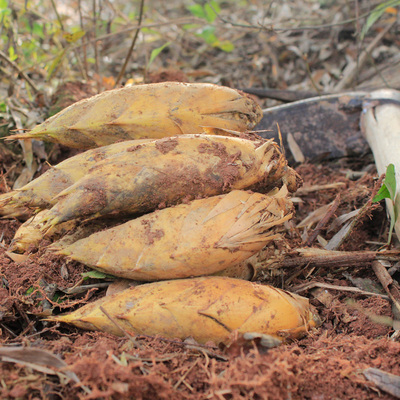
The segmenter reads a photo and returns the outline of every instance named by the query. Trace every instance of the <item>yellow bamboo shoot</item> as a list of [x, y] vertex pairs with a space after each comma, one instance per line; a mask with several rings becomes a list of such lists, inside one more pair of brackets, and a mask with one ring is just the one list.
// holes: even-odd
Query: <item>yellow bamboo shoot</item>
[[[251, 332], [269, 335], [283, 341], [300, 337], [319, 323], [318, 317], [314, 314], [307, 299], [279, 289], [242, 280], [224, 277], [201, 277], [197, 278], [157, 282], [132, 287], [89, 304], [69, 314], [52, 317], [51, 320], [68, 323], [84, 329], [105, 331], [122, 337], [124, 333], [120, 328], [132, 334], [159, 335], [163, 337], [185, 339], [190, 336], [200, 343], [211, 341], [216, 343], [227, 342], [235, 331], [240, 335]], [[113, 322], [118, 323], [119, 328]], [[102, 310], [106, 311], [108, 317]]]

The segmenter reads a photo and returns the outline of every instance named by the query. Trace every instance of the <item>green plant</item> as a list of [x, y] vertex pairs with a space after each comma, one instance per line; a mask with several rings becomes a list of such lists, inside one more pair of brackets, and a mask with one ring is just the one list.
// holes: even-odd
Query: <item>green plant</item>
[[116, 278], [112, 275], [104, 273], [97, 271], [89, 271], [87, 272], [81, 273], [81, 275], [84, 281], [91, 278], [92, 279], [110, 279], [110, 278], [114, 279]]
[[388, 12], [388, 9], [396, 7], [400, 5], [400, 0], [389, 0], [379, 4], [372, 12], [367, 19], [362, 29], [361, 34], [361, 39], [363, 39], [369, 30], [378, 19], [380, 19], [385, 12]]
[[159, 47], [152, 50], [150, 57], [150, 58], [146, 67], [146, 69], [147, 71], [152, 63], [161, 52], [171, 44], [171, 42], [170, 41], [165, 43]]
[[10, 61], [16, 61], [19, 68], [26, 69], [41, 64], [44, 66], [48, 63], [49, 54], [51, 57], [55, 46], [49, 46], [50, 41], [59, 31], [58, 27], [53, 21], [44, 19], [42, 15], [35, 11], [30, 3], [26, 3], [26, 7], [21, 7], [12, 3], [7, 0], [0, 0], [0, 46]]
[[33, 293], [35, 290], [36, 289], [32, 286], [30, 287], [26, 290], [25, 295], [29, 295]]
[[385, 179], [381, 187], [378, 192], [374, 197], [372, 201], [374, 202], [378, 202], [384, 199], [390, 199], [393, 206], [393, 210], [390, 214], [390, 224], [388, 240], [388, 244], [390, 244], [394, 227], [399, 215], [400, 207], [400, 197], [398, 193], [396, 193], [396, 185], [395, 168], [393, 164], [390, 164], [387, 166]]
[[[221, 10], [219, 5], [217, 1], [212, 0], [204, 5], [198, 4], [194, 4], [187, 7], [188, 11], [194, 16], [204, 20], [208, 23], [201, 27], [195, 35], [203, 39], [205, 42], [213, 47], [216, 47], [226, 52], [230, 52], [234, 50], [234, 45], [231, 41], [227, 40], [219, 40], [215, 33], [216, 27], [211, 25], [214, 22]], [[193, 24], [191, 25], [186, 25], [185, 27], [186, 29], [195, 28], [199, 28], [199, 25]]]

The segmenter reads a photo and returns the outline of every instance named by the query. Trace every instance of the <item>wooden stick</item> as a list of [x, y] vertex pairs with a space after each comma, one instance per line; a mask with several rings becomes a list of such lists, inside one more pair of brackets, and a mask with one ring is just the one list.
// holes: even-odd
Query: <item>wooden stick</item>
[[397, 311], [395, 315], [400, 316], [400, 289], [399, 285], [389, 274], [386, 269], [382, 264], [382, 263], [378, 261], [374, 261], [372, 264], [372, 268], [380, 282], [383, 287], [392, 301]]
[[16, 63], [11, 60], [7, 56], [4, 52], [0, 50], [0, 58], [4, 60], [5, 61], [16, 70], [19, 74], [31, 87], [36, 94], [37, 92], [38, 94], [39, 90], [34, 83], [28, 76], [25, 72], [20, 69]]
[[[271, 270], [283, 268], [297, 268], [306, 266], [311, 267], [333, 268], [344, 267], [353, 267], [356, 265], [361, 265], [370, 264], [376, 260], [398, 261], [400, 257], [400, 251], [396, 250], [376, 251], [356, 251], [352, 252], [340, 251], [333, 251], [317, 248], [300, 248], [290, 251], [278, 251], [273, 244], [268, 248], [253, 256], [236, 266], [236, 271], [232, 268], [223, 271], [226, 276], [249, 280], [263, 280], [269, 277]], [[251, 269], [255, 272], [249, 273], [245, 276], [245, 272]], [[240, 266], [243, 273], [239, 276]]]
[[115, 82], [114, 88], [118, 86], [125, 72], [128, 63], [132, 54], [134, 46], [135, 46], [139, 33], [141, 29], [141, 25], [143, 16], [144, 4], [144, 0], [141, 0], [139, 12], [138, 25], [138, 27], [133, 38], [129, 49], [123, 65], [119, 74]]

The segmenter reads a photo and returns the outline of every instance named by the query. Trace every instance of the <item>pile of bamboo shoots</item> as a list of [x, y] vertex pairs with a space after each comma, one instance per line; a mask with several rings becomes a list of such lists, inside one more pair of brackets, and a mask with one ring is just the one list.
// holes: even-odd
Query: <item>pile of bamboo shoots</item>
[[26, 209], [31, 210], [32, 216], [17, 231], [9, 250], [19, 252], [29, 251], [45, 238], [54, 241], [49, 250], [108, 274], [138, 281], [149, 282], [104, 298], [70, 314], [51, 318], [85, 328], [102, 330], [120, 335], [127, 331], [134, 334], [161, 335], [184, 339], [190, 335], [200, 342], [227, 342], [233, 333], [255, 332], [284, 340], [299, 336], [315, 325], [317, 320], [306, 299], [270, 287], [232, 278], [240, 276], [247, 260], [275, 241], [280, 240], [284, 222], [293, 216], [293, 206], [289, 196], [302, 182], [290, 167], [276, 142], [255, 137], [250, 140], [245, 134], [258, 123], [262, 115], [261, 109], [252, 99], [233, 89], [207, 84], [185, 84], [169, 82], [112, 90], [74, 104], [27, 133], [13, 137], [21, 140], [36, 138], [88, 150], [62, 162], [22, 188], [0, 196], [0, 216], [11, 217], [26, 215]]

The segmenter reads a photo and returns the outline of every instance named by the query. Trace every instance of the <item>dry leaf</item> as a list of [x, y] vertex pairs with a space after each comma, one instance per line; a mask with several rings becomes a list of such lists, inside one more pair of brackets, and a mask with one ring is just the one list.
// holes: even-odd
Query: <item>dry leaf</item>
[[80, 382], [76, 374], [65, 369], [69, 366], [64, 361], [57, 356], [45, 350], [33, 348], [13, 347], [0, 347], [0, 360], [4, 362], [10, 362], [15, 363], [32, 368], [34, 370], [47, 374], [62, 376], [77, 383]]

